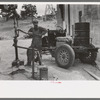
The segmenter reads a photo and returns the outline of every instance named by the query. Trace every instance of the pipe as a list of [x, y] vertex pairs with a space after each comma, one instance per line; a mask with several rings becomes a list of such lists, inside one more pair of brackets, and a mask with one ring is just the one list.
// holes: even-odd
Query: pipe
[[70, 36], [70, 5], [68, 3], [68, 24], [69, 34]]

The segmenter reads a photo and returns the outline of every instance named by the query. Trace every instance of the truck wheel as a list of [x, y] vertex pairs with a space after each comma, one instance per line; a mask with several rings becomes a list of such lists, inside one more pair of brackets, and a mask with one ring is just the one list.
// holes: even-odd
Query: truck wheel
[[56, 49], [55, 55], [55, 59], [58, 66], [64, 68], [68, 68], [73, 65], [75, 59], [75, 55], [74, 51], [69, 45], [65, 44], [61, 46]]
[[[88, 51], [88, 53], [84, 54], [80, 54], [80, 57], [79, 58], [81, 62], [91, 64], [94, 62], [95, 62], [95, 61], [97, 57], [97, 52], [95, 51]], [[91, 48], [95, 48], [94, 45], [90, 44], [90, 46]]]

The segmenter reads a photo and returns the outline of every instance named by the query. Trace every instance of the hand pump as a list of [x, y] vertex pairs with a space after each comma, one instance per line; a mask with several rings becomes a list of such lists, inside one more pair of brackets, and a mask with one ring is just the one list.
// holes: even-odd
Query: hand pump
[[[20, 61], [18, 57], [18, 49], [17, 45], [18, 41], [17, 38], [19, 35], [18, 31], [19, 32], [17, 29], [18, 25], [18, 18], [16, 16], [16, 10], [14, 9], [12, 13], [13, 13], [14, 17], [13, 19], [14, 23], [14, 29], [15, 35], [13, 40], [14, 42], [13, 46], [15, 47], [15, 59], [12, 63], [12, 66], [16, 66], [19, 67], [19, 65], [23, 65], [24, 63], [24, 61]], [[17, 25], [16, 26], [16, 24], [17, 24]]]

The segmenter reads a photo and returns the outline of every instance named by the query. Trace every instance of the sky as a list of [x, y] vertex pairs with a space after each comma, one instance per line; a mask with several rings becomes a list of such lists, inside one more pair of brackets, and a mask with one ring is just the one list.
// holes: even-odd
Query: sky
[[[45, 14], [45, 12], [46, 4], [36, 4], [37, 10], [38, 15], [40, 16]], [[17, 10], [20, 14], [20, 11], [22, 7], [23, 4], [18, 4], [18, 9]], [[53, 4], [53, 7], [56, 8], [56, 5]], [[33, 5], [34, 5], [34, 4], [33, 3]]]

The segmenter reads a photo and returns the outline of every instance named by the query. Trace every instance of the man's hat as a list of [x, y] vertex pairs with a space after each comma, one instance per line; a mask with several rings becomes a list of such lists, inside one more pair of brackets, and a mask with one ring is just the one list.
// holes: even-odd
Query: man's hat
[[34, 23], [38, 23], [38, 22], [35, 18], [32, 22], [34, 25]]

